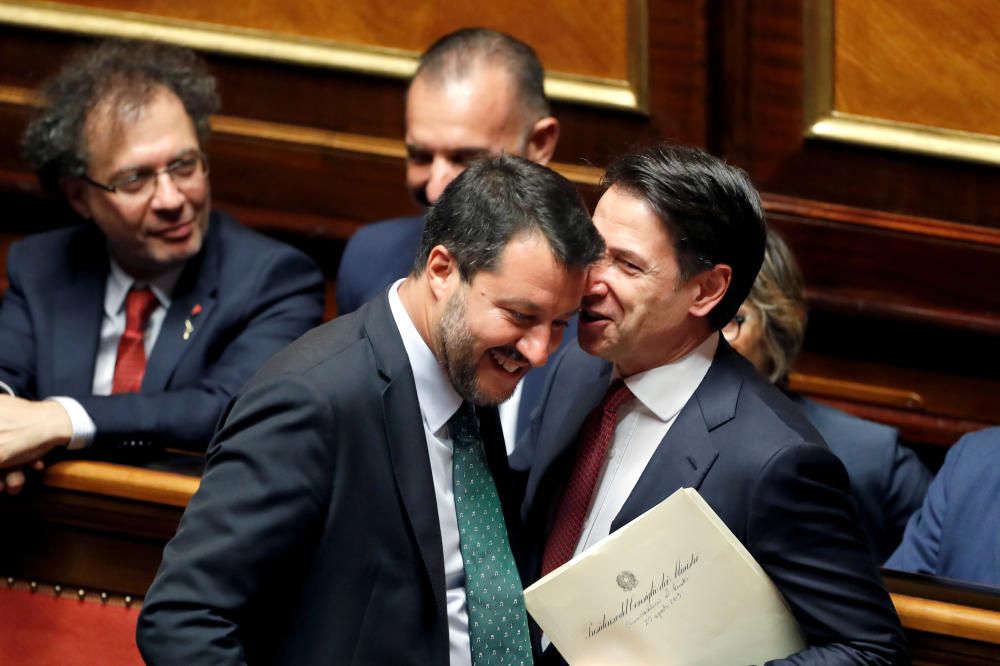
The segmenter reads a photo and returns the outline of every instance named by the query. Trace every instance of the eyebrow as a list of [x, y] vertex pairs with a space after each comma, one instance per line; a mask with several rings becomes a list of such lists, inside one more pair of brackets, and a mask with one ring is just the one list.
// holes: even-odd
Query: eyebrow
[[[537, 314], [542, 309], [535, 303], [526, 299], [511, 299], [507, 300], [502, 300], [497, 303], [502, 307], [513, 308], [517, 308], [528, 311], [533, 315]], [[580, 308], [576, 307], [556, 317], [555, 319], [568, 319], [578, 313]]]
[[492, 154], [493, 148], [486, 146], [481, 147], [471, 146], [446, 149], [438, 151], [431, 147], [417, 143], [412, 143], [406, 142], [405, 147], [407, 153], [426, 153], [441, 152], [445, 153], [451, 157], [459, 156], [468, 158], [471, 157], [475, 158]]
[[641, 255], [630, 249], [617, 247], [608, 247], [608, 252], [611, 256], [624, 259], [636, 264], [645, 266], [649, 263], [647, 259]]
[[[146, 171], [147, 172], [155, 171], [155, 168], [145, 165], [132, 165], [122, 168], [112, 173], [109, 177], [113, 179], [129, 173]], [[168, 160], [167, 165], [190, 156], [196, 156], [199, 152], [199, 148], [188, 148], [176, 153], [173, 157]]]
[[538, 312], [541, 308], [535, 303], [527, 299], [519, 298], [512, 298], [508, 299], [502, 299], [497, 302], [501, 307], [516, 308], [529, 311], [534, 314]]

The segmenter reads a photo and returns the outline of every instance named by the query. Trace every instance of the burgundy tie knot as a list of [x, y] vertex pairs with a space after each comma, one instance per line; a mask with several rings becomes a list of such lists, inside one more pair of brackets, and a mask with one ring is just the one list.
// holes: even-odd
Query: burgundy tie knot
[[146, 364], [144, 332], [152, 313], [158, 305], [156, 297], [149, 287], [134, 287], [127, 294], [125, 304], [126, 328], [119, 342], [112, 385], [112, 393], [138, 392], [141, 386]]
[[616, 379], [609, 387], [600, 405], [602, 411], [616, 414], [620, 405], [634, 397], [631, 391], [622, 379]]
[[599, 476], [604, 464], [608, 449], [613, 440], [617, 419], [617, 410], [625, 402], [635, 397], [622, 380], [618, 379], [612, 383], [601, 402], [588, 416], [580, 432], [578, 449], [573, 468], [559, 504], [553, 525], [547, 539], [543, 555], [542, 574], [546, 574], [569, 560], [575, 552]]

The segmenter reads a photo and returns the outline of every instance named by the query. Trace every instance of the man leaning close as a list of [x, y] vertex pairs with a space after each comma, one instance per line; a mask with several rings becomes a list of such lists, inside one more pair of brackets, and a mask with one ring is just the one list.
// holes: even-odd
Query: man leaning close
[[429, 212], [417, 258], [410, 275], [355, 312], [317, 328], [273, 359], [233, 402], [210, 449], [206, 473], [183, 518], [145, 602], [138, 628], [139, 647], [149, 664], [210, 663], [479, 665], [489, 663], [529, 664], [531, 655], [520, 581], [512, 554], [518, 550], [517, 511], [495, 405], [509, 396], [525, 372], [546, 362], [579, 305], [587, 267], [604, 248], [576, 191], [562, 176], [521, 158], [504, 156], [477, 161], [455, 180]]

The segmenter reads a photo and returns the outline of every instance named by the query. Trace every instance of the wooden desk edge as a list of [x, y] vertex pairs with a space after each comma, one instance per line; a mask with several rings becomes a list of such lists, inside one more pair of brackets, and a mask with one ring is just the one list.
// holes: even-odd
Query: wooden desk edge
[[80, 460], [82, 461], [61, 461], [46, 469], [43, 476], [43, 484], [48, 487], [122, 498], [184, 508], [200, 484], [200, 478], [180, 474], [110, 463]]
[[1000, 612], [893, 593], [891, 597], [903, 626], [908, 629], [996, 644], [1000, 644]]

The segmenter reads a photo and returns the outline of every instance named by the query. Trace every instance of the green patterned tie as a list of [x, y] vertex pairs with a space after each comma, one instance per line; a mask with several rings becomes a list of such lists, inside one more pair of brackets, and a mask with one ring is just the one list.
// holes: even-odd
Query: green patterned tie
[[510, 547], [500, 500], [486, 461], [475, 412], [469, 403], [464, 402], [448, 422], [453, 444], [453, 485], [461, 548], [464, 564], [472, 662], [474, 666], [518, 664], [528, 666], [532, 663], [529, 633], [521, 583]]

